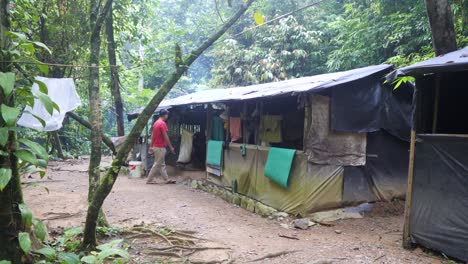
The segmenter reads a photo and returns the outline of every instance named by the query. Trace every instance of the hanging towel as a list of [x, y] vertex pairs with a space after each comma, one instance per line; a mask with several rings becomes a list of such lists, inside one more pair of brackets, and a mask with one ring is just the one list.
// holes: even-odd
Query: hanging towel
[[272, 180], [277, 183], [284, 188], [288, 188], [288, 180], [296, 150], [291, 149], [277, 148], [270, 148], [267, 159], [264, 171], [264, 176]]
[[179, 155], [177, 162], [179, 163], [183, 163], [185, 164], [190, 162], [191, 161], [193, 142], [193, 134], [187, 130], [183, 129], [181, 135], [181, 141]]
[[231, 142], [234, 142], [240, 139], [241, 139], [241, 119], [238, 117], [231, 117], [230, 120], [230, 128]]
[[224, 120], [219, 117], [216, 116], [212, 118], [211, 129], [211, 140], [219, 141], [223, 141], [224, 139]]
[[282, 142], [282, 138], [281, 125], [282, 116], [276, 115], [266, 115], [261, 117], [261, 132], [260, 136], [262, 141], [270, 143], [278, 143]]
[[223, 143], [225, 142], [221, 141], [217, 141], [209, 140], [207, 146], [207, 162], [206, 160], [207, 165], [209, 165], [221, 167], [222, 163]]
[[[16, 124], [41, 131], [55, 131], [61, 129], [66, 113], [72, 111], [81, 105], [81, 101], [75, 89], [75, 85], [73, 79], [69, 78], [54, 78], [36, 77], [35, 79], [45, 84], [48, 89], [48, 95], [52, 101], [56, 103], [59, 106], [60, 112], [54, 109], [52, 116], [49, 114], [42, 103], [37, 99], [35, 99], [33, 108], [26, 106], [24, 112]], [[44, 128], [41, 123], [32, 114], [37, 116], [45, 121], [46, 124]], [[35, 83], [32, 87], [32, 91], [35, 92], [39, 91], [39, 86]]]

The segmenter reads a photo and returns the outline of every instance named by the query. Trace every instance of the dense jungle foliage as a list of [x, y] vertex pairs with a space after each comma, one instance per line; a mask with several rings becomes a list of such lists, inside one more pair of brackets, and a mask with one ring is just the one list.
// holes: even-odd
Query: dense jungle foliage
[[[383, 63], [389, 63], [402, 66], [433, 56], [429, 23], [426, 17], [425, 3], [421, 0], [357, 0], [322, 1], [306, 9], [294, 12], [307, 4], [303, 1], [295, 0], [280, 1], [263, 0], [255, 2], [248, 15], [235, 25], [210, 51], [199, 58], [170, 94], [171, 98], [201, 89], [229, 87], [275, 81]], [[181, 43], [183, 52], [194, 47], [233, 12], [226, 1], [128, 0], [115, 1], [113, 13], [117, 50], [117, 65], [119, 65], [120, 83], [125, 113], [139, 109], [145, 104], [173, 68], [173, 57], [172, 48], [175, 43]], [[89, 47], [85, 45], [89, 38], [89, 31], [83, 24], [89, 11], [75, 6], [88, 6], [85, 1], [64, 1], [15, 0], [12, 10], [12, 30], [26, 35], [28, 39], [43, 42], [53, 52], [39, 51], [37, 55], [39, 61], [50, 63], [85, 65], [89, 57]], [[22, 66], [28, 73], [53, 77], [71, 77], [75, 79], [81, 98], [87, 98], [86, 84], [89, 73], [85, 68], [35, 66], [24, 64]], [[59, 133], [65, 152], [73, 155], [88, 153], [87, 131], [76, 123], [67, 119], [66, 125]], [[110, 136], [116, 136], [115, 111], [111, 94], [109, 68], [101, 68], [102, 102], [104, 122], [103, 129]], [[454, 0], [452, 6], [459, 47], [468, 46], [468, 0]], [[291, 14], [272, 22], [255, 28], [254, 14], [259, 14], [266, 21], [291, 12]], [[77, 112], [86, 116], [88, 100], [83, 100], [83, 105]], [[108, 65], [107, 52], [101, 52], [101, 65]], [[34, 137], [41, 137], [46, 141], [46, 135], [32, 132]], [[103, 35], [103, 51], [107, 44]]]

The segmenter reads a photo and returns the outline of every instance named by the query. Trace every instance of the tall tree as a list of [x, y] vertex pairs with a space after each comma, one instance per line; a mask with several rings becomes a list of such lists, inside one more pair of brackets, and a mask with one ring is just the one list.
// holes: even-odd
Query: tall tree
[[196, 59], [217, 40], [243, 15], [254, 0], [248, 0], [245, 4], [241, 2], [241, 7], [232, 18], [227, 21], [220, 29], [213, 34], [197, 48], [190, 52], [185, 58], [177, 57], [175, 59], [176, 68], [168, 79], [159, 87], [158, 91], [141, 113], [134, 126], [119, 150], [109, 169], [104, 175], [92, 197], [91, 202], [88, 208], [85, 226], [83, 242], [83, 247], [88, 248], [96, 246], [96, 229], [99, 212], [106, 198], [111, 191], [116, 180], [121, 167], [125, 164], [125, 159], [130, 151], [135, 141], [139, 136], [149, 120], [152, 116], [160, 103]]
[[[23, 203], [22, 191], [21, 190], [20, 176], [18, 170], [18, 159], [14, 156], [12, 152], [17, 147], [16, 137], [16, 133], [7, 129], [6, 121], [0, 114], [0, 181], [10, 178], [8, 184], [0, 192], [0, 260], [7, 259], [14, 263], [20, 263], [23, 255], [19, 245], [17, 237], [23, 226], [20, 210], [18, 205]], [[11, 59], [7, 52], [3, 52], [9, 49], [9, 40], [5, 33], [10, 30], [9, 11], [8, 13], [9, 4], [9, 0], [0, 0], [0, 68], [1, 73], [11, 72], [12, 68], [9, 62]], [[0, 104], [3, 109], [4, 105], [11, 108], [15, 106], [14, 96], [8, 96], [2, 88], [5, 83], [0, 83]], [[3, 153], [10, 153], [4, 156]]]
[[457, 50], [457, 43], [455, 29], [453, 21], [453, 16], [449, 0], [426, 0], [426, 6], [432, 33], [433, 46], [436, 53], [436, 55], [441, 55]]
[[113, 9], [111, 5], [107, 19], [106, 24], [107, 45], [108, 53], [109, 64], [111, 65], [110, 72], [111, 76], [111, 92], [114, 99], [114, 104], [116, 116], [117, 124], [117, 136], [125, 136], [124, 123], [124, 118], [122, 98], [120, 90], [120, 83], [118, 69], [116, 66], [117, 65], [116, 52], [116, 44], [114, 34], [114, 30]]
[[101, 109], [100, 86], [99, 66], [100, 64], [101, 37], [101, 30], [107, 16], [112, 5], [112, 0], [107, 0], [103, 7], [100, 0], [90, 0], [90, 25], [89, 27], [91, 32], [90, 41], [90, 48], [89, 69], [90, 73], [88, 87], [90, 114], [90, 122], [92, 127], [91, 132], [91, 149], [89, 167], [88, 171], [89, 175], [89, 183], [88, 200], [90, 201], [98, 185], [100, 177], [100, 165], [102, 153], [101, 147], [102, 137], [102, 116]]

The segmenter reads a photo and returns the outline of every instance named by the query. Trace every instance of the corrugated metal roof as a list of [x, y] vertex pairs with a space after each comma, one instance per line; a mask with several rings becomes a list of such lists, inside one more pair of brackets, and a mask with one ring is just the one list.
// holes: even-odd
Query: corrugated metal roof
[[407, 67], [402, 68], [398, 70], [398, 75], [419, 75], [424, 74], [441, 72], [458, 71], [468, 70], [468, 47], [464, 47], [466, 48], [453, 52], [437, 57], [424, 61], [417, 63]]
[[312, 91], [319, 91], [339, 85], [357, 80], [392, 69], [392, 65], [377, 65], [346, 71], [319, 75], [288, 80], [279, 82], [275, 82], [249, 86], [223, 89], [214, 89], [204, 90], [191, 94], [182, 96], [174, 99], [164, 100], [160, 105], [161, 109], [163, 107], [183, 105], [198, 104], [213, 102], [221, 102], [252, 99], [256, 98], [277, 96], [286, 94], [307, 92]]

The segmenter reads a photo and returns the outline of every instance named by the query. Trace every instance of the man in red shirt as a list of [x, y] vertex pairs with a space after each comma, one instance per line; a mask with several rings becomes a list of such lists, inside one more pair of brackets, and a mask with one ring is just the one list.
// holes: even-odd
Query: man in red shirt
[[148, 177], [147, 184], [151, 184], [156, 183], [154, 180], [158, 171], [164, 179], [166, 183], [170, 183], [166, 169], [165, 159], [166, 151], [166, 147], [169, 146], [170, 152], [175, 153], [174, 148], [171, 143], [168, 134], [168, 128], [166, 124], [166, 119], [167, 121], [169, 115], [168, 111], [163, 109], [159, 113], [159, 119], [154, 123], [152, 131], [152, 137], [151, 144], [150, 153], [154, 153], [155, 160], [153, 166], [150, 171]]

